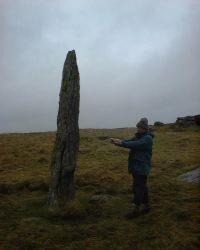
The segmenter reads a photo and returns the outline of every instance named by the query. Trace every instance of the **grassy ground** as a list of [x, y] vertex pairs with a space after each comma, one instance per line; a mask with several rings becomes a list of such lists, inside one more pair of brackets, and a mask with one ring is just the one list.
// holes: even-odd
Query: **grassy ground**
[[[199, 128], [180, 128], [166, 126], [155, 129], [155, 139], [151, 174], [149, 178], [149, 187], [152, 212], [148, 214], [132, 220], [127, 220], [124, 216], [130, 206], [132, 196], [131, 191], [132, 178], [127, 174], [127, 149], [119, 148], [109, 144], [108, 137], [128, 138], [134, 133], [134, 129], [127, 129], [97, 130], [93, 129], [81, 130], [81, 141], [78, 168], [76, 172], [76, 199], [61, 211], [49, 209], [46, 204], [48, 191], [49, 171], [49, 164], [53, 145], [56, 133], [0, 134], [0, 173], [1, 177], [0, 188], [0, 218], [1, 222], [0, 237], [0, 249], [96, 249], [105, 249], [173, 250], [188, 250], [199, 249], [199, 212], [199, 184], [178, 181], [176, 177], [180, 174], [199, 167], [200, 158], [199, 154], [200, 144], [200, 137]], [[89, 203], [91, 196], [99, 193], [112, 195], [114, 198], [103, 203]]]

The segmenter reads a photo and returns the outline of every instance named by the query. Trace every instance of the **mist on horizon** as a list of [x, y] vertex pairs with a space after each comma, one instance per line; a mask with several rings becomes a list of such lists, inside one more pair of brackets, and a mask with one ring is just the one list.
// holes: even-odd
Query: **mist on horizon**
[[150, 0], [141, 1], [137, 0], [127, 0], [125, 5], [122, 1], [116, 0], [107, 1], [103, 0], [92, 1], [88, 0], [83, 1], [61, 0], [57, 2], [44, 0], [26, 1], [2, 0], [0, 4], [0, 30], [1, 34], [0, 83], [1, 87], [0, 96], [0, 133], [9, 132], [19, 132], [56, 131], [56, 125], [63, 64], [68, 51], [75, 48], [80, 75], [80, 111], [79, 124], [80, 128], [107, 128], [134, 127], [141, 117], [148, 117], [150, 125], [157, 121], [166, 123], [175, 122], [177, 117], [182, 116], [199, 114], [200, 87], [199, 83], [200, 73], [199, 49], [200, 39], [200, 31], [199, 27], [200, 19], [200, 2], [195, 0], [154, 1]]

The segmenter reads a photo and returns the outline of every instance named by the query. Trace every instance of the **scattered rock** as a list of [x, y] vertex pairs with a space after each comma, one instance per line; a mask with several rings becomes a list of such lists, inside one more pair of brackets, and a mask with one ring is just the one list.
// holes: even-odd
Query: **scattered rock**
[[189, 182], [196, 182], [200, 181], [200, 168], [197, 169], [183, 174], [182, 174], [178, 176], [178, 179], [181, 180]]
[[200, 125], [200, 115], [194, 115], [196, 116], [191, 116], [179, 117], [177, 118], [176, 123], [177, 125], [184, 126]]
[[104, 202], [115, 198], [111, 195], [107, 194], [99, 194], [97, 195], [93, 195], [90, 199], [90, 203], [99, 203]]

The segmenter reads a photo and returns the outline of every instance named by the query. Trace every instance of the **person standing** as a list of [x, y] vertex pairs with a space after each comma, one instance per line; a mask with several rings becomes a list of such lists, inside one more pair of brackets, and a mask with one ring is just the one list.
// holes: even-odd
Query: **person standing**
[[133, 138], [126, 140], [122, 140], [114, 138], [111, 138], [111, 143], [117, 146], [126, 148], [130, 149], [129, 153], [128, 162], [128, 168], [129, 174], [132, 174], [133, 178], [133, 192], [134, 196], [132, 202], [132, 208], [127, 215], [128, 218], [132, 218], [142, 214], [148, 213], [150, 210], [149, 197], [147, 183], [147, 179], [151, 169], [151, 161], [152, 153], [153, 139], [154, 135], [150, 130], [148, 124], [148, 118], [142, 118], [137, 124], [137, 132]]

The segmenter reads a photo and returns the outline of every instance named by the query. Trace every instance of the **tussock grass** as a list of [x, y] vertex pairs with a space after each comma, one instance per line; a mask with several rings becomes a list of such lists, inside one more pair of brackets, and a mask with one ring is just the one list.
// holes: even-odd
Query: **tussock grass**
[[[200, 138], [199, 127], [178, 127], [171, 124], [155, 128], [155, 139], [151, 174], [149, 178], [149, 187], [152, 212], [148, 214], [132, 220], [125, 219], [124, 214], [130, 209], [132, 178], [127, 173], [127, 162], [128, 150], [115, 147], [109, 143], [109, 137], [127, 138], [132, 136], [135, 130], [131, 128], [107, 129], [102, 130], [94, 129], [84, 129], [80, 131], [81, 135], [80, 151], [76, 176], [76, 197], [74, 201], [58, 209], [48, 209], [47, 200], [49, 177], [49, 165], [55, 136], [53, 132], [42, 133], [0, 134], [0, 173], [1, 177], [0, 186], [0, 218], [1, 222], [0, 241], [0, 249], [92, 249], [100, 249], [179, 250], [194, 250], [199, 249], [199, 183], [187, 183], [177, 180], [178, 175], [199, 167], [200, 159], [199, 151], [200, 147]], [[107, 194], [112, 195], [113, 199], [98, 203], [90, 203], [91, 197], [97, 194]]]

